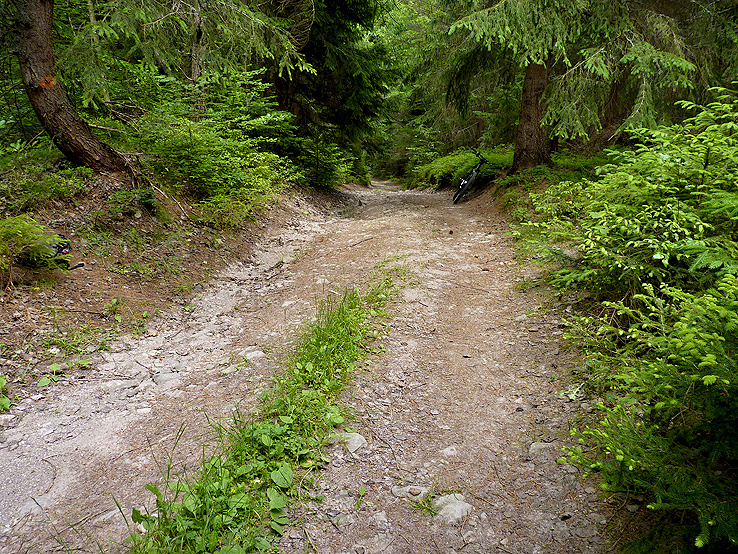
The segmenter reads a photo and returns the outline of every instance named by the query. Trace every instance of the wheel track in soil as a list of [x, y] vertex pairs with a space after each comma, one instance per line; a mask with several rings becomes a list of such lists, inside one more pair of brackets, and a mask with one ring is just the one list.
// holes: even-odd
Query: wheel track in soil
[[[482, 553], [609, 553], [602, 523], [610, 509], [599, 500], [592, 484], [580, 481], [572, 467], [555, 464], [579, 404], [557, 394], [572, 360], [558, 343], [562, 331], [556, 311], [539, 310], [546, 299], [535, 291], [521, 292], [514, 284], [537, 273], [515, 259], [505, 218], [486, 194], [454, 206], [444, 193], [401, 191], [390, 183], [380, 182], [369, 188], [344, 189], [346, 204], [339, 214], [328, 217], [298, 201], [292, 207], [293, 215], [284, 226], [270, 230], [251, 263], [236, 264], [221, 273], [188, 310], [177, 309], [158, 318], [147, 337], [120, 339], [84, 380], [54, 384], [54, 393], [19, 407], [14, 427], [4, 429], [0, 450], [0, 476], [5, 500], [0, 500], [0, 525], [14, 524], [0, 540], [0, 552], [49, 551], [61, 541], [93, 551], [96, 540], [116, 552], [127, 531], [113, 496], [128, 517], [133, 507], [151, 506], [152, 497], [142, 485], [161, 482], [161, 470], [171, 452], [174, 472], [199, 467], [209, 419], [227, 418], [236, 405], [248, 410], [269, 381], [303, 321], [311, 317], [315, 298], [351, 287], [365, 287], [378, 264], [388, 260], [405, 265], [413, 276], [403, 287], [384, 343], [385, 353], [372, 357], [345, 397], [358, 417], [351, 424], [368, 442], [352, 456], [338, 443], [329, 452], [331, 463], [318, 482], [325, 502], [296, 507], [291, 514], [297, 525], [287, 530], [280, 544], [281, 552], [360, 553], [469, 552]], [[462, 492], [473, 509], [460, 525], [441, 525], [390, 491], [399, 484]], [[358, 511], [356, 493], [361, 485], [367, 492]], [[250, 359], [247, 369], [236, 370], [245, 356]]]

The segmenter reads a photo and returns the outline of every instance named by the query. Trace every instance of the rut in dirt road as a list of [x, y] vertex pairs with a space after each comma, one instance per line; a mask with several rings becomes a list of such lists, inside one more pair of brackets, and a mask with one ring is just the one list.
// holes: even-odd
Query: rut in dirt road
[[[571, 361], [559, 345], [560, 318], [535, 291], [522, 292], [515, 284], [536, 272], [515, 260], [505, 220], [489, 197], [482, 196], [454, 206], [447, 194], [402, 191], [385, 182], [368, 189], [356, 187], [342, 191], [347, 203], [338, 215], [327, 216], [304, 200], [293, 199], [293, 214], [283, 226], [270, 232], [251, 261], [228, 268], [188, 307], [159, 317], [146, 337], [120, 339], [83, 380], [58, 385], [45, 397], [16, 408], [16, 417], [0, 443], [0, 471], [19, 477], [3, 480], [4, 500], [0, 500], [0, 523], [8, 533], [0, 541], [0, 552], [49, 551], [55, 543], [48, 526], [71, 545], [92, 551], [95, 541], [116, 550], [128, 531], [112, 500], [114, 496], [128, 516], [133, 507], [151, 506], [151, 496], [142, 486], [162, 481], [155, 459], [161, 461], [174, 446], [175, 471], [198, 466], [208, 418], [226, 417], [237, 405], [248, 410], [279, 366], [279, 353], [285, 351], [302, 322], [311, 316], [315, 298], [351, 287], [364, 288], [380, 264], [402, 267], [408, 277], [383, 344], [387, 351], [371, 359], [346, 398], [358, 418], [348, 423], [360, 436], [353, 454], [340, 442], [328, 452], [331, 462], [320, 480], [322, 501], [295, 507], [280, 546], [280, 552], [359, 553], [603, 553], [611, 551], [603, 530], [608, 511], [591, 484], [581, 482], [575, 469], [555, 463], [580, 403], [558, 394]], [[449, 501], [436, 517], [411, 505], [429, 499]], [[69, 530], [75, 521], [84, 533]], [[367, 492], [357, 503], [359, 487]]]

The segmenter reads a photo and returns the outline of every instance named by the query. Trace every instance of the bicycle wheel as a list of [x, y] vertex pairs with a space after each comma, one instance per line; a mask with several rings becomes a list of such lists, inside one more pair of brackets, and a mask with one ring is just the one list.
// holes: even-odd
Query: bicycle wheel
[[477, 174], [473, 174], [467, 179], [463, 179], [458, 189], [453, 198], [453, 203], [457, 204], [458, 202], [471, 187], [475, 180]]
[[453, 203], [456, 204], [459, 200], [466, 189], [466, 181], [462, 180], [457, 190], [454, 194], [453, 199]]

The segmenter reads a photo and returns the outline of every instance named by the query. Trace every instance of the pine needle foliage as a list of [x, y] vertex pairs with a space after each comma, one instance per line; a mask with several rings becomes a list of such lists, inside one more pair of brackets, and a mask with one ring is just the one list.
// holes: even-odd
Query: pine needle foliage
[[738, 399], [738, 245], [736, 241], [738, 161], [738, 99], [735, 92], [717, 88], [715, 101], [703, 106], [685, 102], [681, 106], [695, 113], [684, 124], [635, 133], [639, 143], [631, 150], [612, 153], [611, 162], [599, 169], [599, 179], [557, 184], [532, 197], [539, 218], [527, 227], [578, 250], [581, 257], [553, 275], [553, 282], [559, 286], [587, 289], [591, 299], [600, 300], [599, 317], [582, 317], [573, 322], [571, 336], [584, 346], [588, 358], [580, 373], [600, 400], [598, 413], [589, 424], [573, 432], [582, 445], [569, 451], [568, 460], [600, 474], [605, 492], [639, 492], [649, 495], [648, 508], [666, 514], [681, 514], [693, 548], [738, 546]]
[[460, 29], [469, 31], [471, 38], [491, 50], [498, 44], [507, 47], [521, 66], [531, 63], [544, 64], [551, 55], [566, 55], [568, 46], [576, 40], [583, 31], [584, 15], [585, 10], [590, 7], [590, 0], [565, 0], [543, 1], [501, 0], [490, 7], [473, 12], [452, 25], [449, 32], [453, 33]]
[[[543, 1], [501, 0], [473, 10], [450, 26], [450, 33], [465, 33], [468, 43], [478, 45], [523, 67], [533, 64], [545, 64], [551, 72], [551, 81], [546, 91], [545, 103], [546, 111], [542, 122], [553, 136], [565, 139], [588, 139], [607, 125], [614, 125], [613, 131], [654, 126], [668, 113], [674, 91], [690, 90], [693, 86], [691, 78], [697, 67], [690, 59], [681, 22], [656, 11], [658, 7], [648, 4], [636, 5], [621, 1], [586, 0], [568, 1]], [[453, 71], [450, 90], [457, 101], [475, 78], [463, 64]], [[477, 69], [487, 66], [494, 57], [476, 55]]]
[[[686, 102], [680, 104], [699, 113], [681, 125], [637, 132], [640, 143], [634, 149], [613, 154], [614, 163], [600, 167], [598, 180], [585, 180], [579, 183], [563, 183], [532, 197], [544, 221], [530, 225], [567, 229], [568, 237], [582, 253], [576, 267], [564, 268], [555, 275], [555, 282], [561, 286], [581, 286], [591, 290], [597, 298], [628, 298], [643, 291], [643, 285], [649, 283], [657, 288], [662, 284], [676, 282], [690, 290], [704, 289], [726, 274], [735, 272], [738, 249], [734, 241], [737, 222], [735, 182], [738, 178], [738, 126], [735, 122], [738, 108], [734, 93], [720, 88], [717, 101], [702, 107]], [[579, 192], [573, 197], [564, 192], [568, 187]]]
[[23, 255], [34, 265], [51, 269], [59, 268], [58, 260], [63, 259], [68, 262], [69, 257], [50, 260], [47, 255], [52, 238], [56, 236], [54, 231], [36, 221], [30, 213], [0, 219], [0, 274], [6, 279], [4, 285], [9, 283], [10, 274], [15, 261], [18, 256]]

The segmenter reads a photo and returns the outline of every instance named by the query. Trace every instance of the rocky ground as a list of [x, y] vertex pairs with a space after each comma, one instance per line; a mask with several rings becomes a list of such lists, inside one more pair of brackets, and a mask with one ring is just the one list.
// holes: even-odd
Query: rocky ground
[[[69, 551], [122, 552], [131, 510], [152, 504], [145, 483], [162, 483], [164, 472], [181, 472], [199, 465], [212, 421], [249, 408], [280, 366], [280, 354], [289, 349], [302, 323], [312, 315], [315, 299], [370, 282], [380, 266], [394, 266], [403, 286], [379, 353], [364, 364], [346, 398], [357, 418], [348, 423], [353, 432], [327, 452], [331, 461], [314, 491], [325, 499], [295, 507], [290, 515], [294, 524], [282, 539], [279, 551], [333, 553], [604, 553], [614, 550], [621, 514], [639, 511], [636, 499], [618, 507], [598, 495], [596, 483], [583, 480], [575, 468], [557, 462], [577, 413], [589, 407], [574, 391], [569, 375], [575, 356], [561, 346], [563, 305], [528, 285], [539, 271], [515, 258], [505, 218], [488, 194], [454, 205], [445, 193], [401, 191], [390, 183], [376, 183], [370, 188], [353, 187], [342, 192], [340, 208], [328, 212], [304, 198], [293, 197], [278, 224], [266, 229], [251, 256], [224, 269], [192, 300], [149, 319], [145, 335], [119, 337], [107, 352], [90, 353], [90, 365], [28, 397], [0, 417], [0, 553]], [[85, 279], [85, 273], [71, 274], [66, 279]]]

